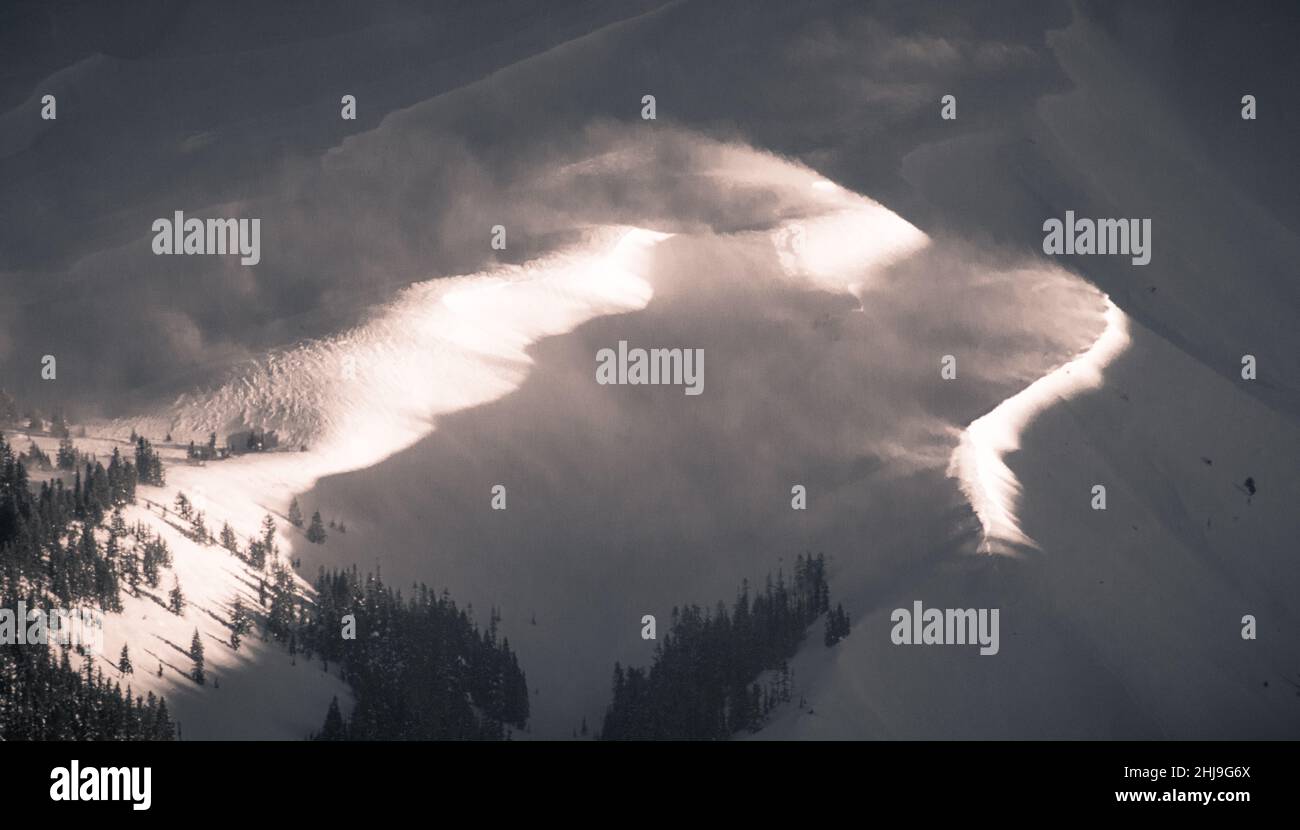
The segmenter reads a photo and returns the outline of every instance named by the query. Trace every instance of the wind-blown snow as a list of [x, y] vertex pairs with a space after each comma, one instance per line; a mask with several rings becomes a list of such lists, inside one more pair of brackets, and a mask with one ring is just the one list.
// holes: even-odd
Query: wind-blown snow
[[653, 245], [671, 235], [638, 228], [606, 227], [590, 231], [588, 242], [534, 263], [476, 275], [431, 280], [410, 287], [364, 325], [327, 340], [309, 342], [244, 366], [216, 390], [183, 394], [163, 417], [121, 419], [111, 426], [113, 433], [172, 434], [175, 439], [203, 441], [214, 431], [221, 446], [228, 434], [247, 429], [276, 430], [282, 447], [312, 450], [295, 461], [297, 486], [307, 488], [321, 475], [368, 466], [400, 451], [431, 431], [438, 415], [484, 403], [510, 392], [526, 373], [530, 360], [526, 348], [540, 338], [562, 333], [592, 317], [644, 307], [653, 293], [639, 273]]
[[773, 232], [773, 239], [782, 268], [791, 275], [819, 288], [850, 293], [860, 300], [871, 279], [880, 277], [888, 267], [918, 252], [930, 243], [929, 238], [920, 230], [880, 204], [824, 179], [817, 179], [809, 183], [812, 189], [833, 199], [837, 209], [812, 219], [788, 221]]
[[1036, 416], [1049, 407], [1102, 384], [1104, 367], [1118, 356], [1128, 342], [1127, 319], [1121, 310], [1107, 299], [1105, 330], [1087, 352], [1043, 377], [971, 423], [964, 432], [949, 464], [949, 475], [959, 478], [962, 488], [981, 522], [983, 533], [980, 552], [1007, 552], [1015, 546], [1037, 546], [1034, 541], [1023, 533], [1016, 512], [1021, 486], [1014, 473], [1005, 462], [1005, 457], [1019, 449], [1021, 432]]

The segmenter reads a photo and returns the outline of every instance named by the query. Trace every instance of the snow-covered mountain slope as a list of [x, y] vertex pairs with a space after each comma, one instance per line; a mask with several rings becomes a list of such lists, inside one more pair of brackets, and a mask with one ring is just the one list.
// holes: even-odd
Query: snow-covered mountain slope
[[[952, 558], [912, 582], [855, 596], [855, 635], [834, 650], [804, 649], [794, 668], [811, 690], [808, 711], [789, 710], [762, 734], [769, 737], [1088, 738], [1293, 738], [1300, 733], [1300, 651], [1295, 552], [1300, 428], [1296, 415], [1296, 283], [1285, 275], [1299, 254], [1296, 238], [1221, 173], [1162, 97], [1102, 31], [1081, 17], [1049, 38], [1072, 84], [1066, 93], [1042, 98], [1022, 137], [995, 134], [922, 146], [907, 157], [904, 173], [952, 224], [1034, 242], [1037, 223], [1070, 207], [1094, 215], [1153, 216], [1155, 256], [1143, 269], [1108, 257], [1075, 257], [1070, 266], [1108, 292], [1115, 305], [1107, 332], [1078, 365], [1060, 369], [973, 422], [954, 461], [954, 473], [990, 481], [991, 505], [972, 495], [976, 510], [996, 532], [986, 547], [1022, 552], [1021, 558]], [[938, 607], [1001, 607], [1004, 645], [995, 659], [948, 648], [899, 648], [877, 633], [890, 629], [890, 611], [919, 599]], [[988, 189], [964, 174], [974, 168], [1018, 185], [992, 197], [996, 209], [971, 214], [969, 198]], [[1254, 381], [1240, 375], [1245, 353], [1270, 367]], [[1094, 485], [1107, 487], [1106, 511], [1092, 509]], [[1258, 639], [1243, 638], [1248, 615], [1258, 624]]]
[[429, 431], [435, 416], [496, 398], [516, 385], [530, 361], [525, 348], [540, 337], [560, 333], [595, 315], [635, 309], [647, 303], [651, 289], [636, 273], [648, 247], [667, 235], [641, 229], [612, 227], [590, 230], [587, 242], [538, 262], [460, 278], [431, 280], [412, 286], [361, 326], [326, 340], [308, 342], [236, 368], [217, 388], [186, 393], [160, 414], [117, 420], [106, 427], [115, 434], [171, 435], [178, 440], [204, 443], [212, 432], [223, 447], [227, 436], [250, 430], [277, 432], [281, 447], [316, 449], [296, 465], [314, 475], [366, 466], [408, 446]]
[[[260, 636], [259, 626], [243, 637], [239, 649], [231, 647], [231, 608], [237, 596], [251, 612], [265, 610], [259, 603], [258, 581], [270, 579], [217, 545], [198, 544], [172, 508], [177, 494], [184, 491], [214, 532], [228, 521], [242, 543], [258, 534], [265, 509], [236, 478], [203, 475], [203, 468], [187, 466], [181, 447], [160, 448], [170, 478], [166, 487], [139, 486], [136, 504], [123, 509], [125, 523], [133, 531], [142, 522], [150, 536], [160, 537], [172, 552], [173, 566], [164, 570], [157, 589], [140, 582], [138, 596], [122, 586], [122, 612], [104, 614], [102, 650], [94, 658], [103, 675], [142, 696], [150, 692], [163, 696], [183, 740], [269, 739], [298, 741], [319, 730], [332, 697], [337, 696], [345, 709], [351, 706], [351, 689], [338, 677], [338, 667], [327, 667], [318, 659], [293, 658], [283, 646]], [[129, 457], [130, 447], [111, 438], [75, 438], [78, 450], [106, 459], [115, 447]], [[204, 647], [206, 683], [202, 687], [192, 680], [191, 639], [197, 629]], [[277, 543], [287, 551], [298, 532], [280, 517]], [[183, 613], [176, 615], [167, 606], [175, 579], [186, 600]], [[58, 439], [21, 433], [24, 447], [29, 437], [53, 457]], [[117, 669], [122, 646], [127, 645], [134, 672], [124, 675]], [[128, 547], [142, 541], [132, 534], [122, 543]], [[300, 588], [309, 593], [309, 585], [300, 580]], [[34, 471], [32, 480], [42, 480], [42, 474]]]
[[[1300, 497], [1293, 472], [1300, 432], [1293, 421], [1266, 407], [1131, 319], [1125, 326], [1130, 345], [1102, 370], [1103, 383], [1043, 409], [1026, 426], [1006, 462], [1019, 484], [1018, 526], [1034, 544], [1023, 557], [954, 558], [904, 586], [854, 597], [855, 633], [834, 649], [806, 648], [793, 665], [803, 681], [811, 711], [789, 710], [762, 734], [771, 737], [1005, 738], [1009, 737], [1277, 739], [1300, 734], [1300, 648], [1296, 641], [1295, 500]], [[934, 607], [1000, 607], [1002, 650], [993, 658], [957, 647], [907, 648], [890, 644], [890, 611], [919, 599]], [[1092, 486], [1107, 487], [1107, 510], [1092, 510]], [[1246, 614], [1258, 622], [1258, 640], [1241, 637]], [[1243, 483], [1248, 476], [1258, 485], [1252, 497]]]
[[[711, 605], [809, 549], [829, 554], [832, 592], [855, 620], [851, 637], [829, 650], [814, 635], [794, 663], [799, 694], [764, 737], [1295, 737], [1300, 731], [1295, 588], [1297, 406], [1295, 235], [1223, 175], [1141, 73], [1076, 9], [1031, 3], [1012, 25], [842, 4], [757, 10], [721, 3], [678, 3], [587, 35], [396, 112], [313, 160], [271, 175], [241, 208], [279, 218], [282, 236], [255, 275], [180, 271], [206, 292], [192, 319], [230, 302], [235, 319], [300, 288], [323, 312], [357, 314], [360, 288], [423, 281], [369, 312], [360, 325], [261, 355], [210, 385], [106, 429], [199, 438], [247, 427], [279, 430], [287, 450], [172, 471], [172, 484], [242, 522], [285, 511], [291, 497], [349, 525], [320, 548], [282, 540], [311, 573], [317, 564], [379, 566], [396, 583], [422, 579], [481, 609], [495, 606], [534, 688], [532, 735], [555, 738], [601, 718], [613, 661], [647, 664], [654, 645], [640, 639], [640, 617], [689, 602]], [[1067, 211], [1154, 219], [1153, 262], [1136, 269], [1127, 258], [1043, 259], [1042, 221]], [[929, 607], [1001, 609], [1000, 653], [892, 645], [890, 611], [921, 599]], [[706, 392], [594, 384], [594, 355], [618, 343], [704, 349]], [[190, 336], [184, 312], [157, 310], [180, 366], [244, 351], [240, 338]], [[85, 272], [137, 275], [160, 266], [122, 248], [81, 262]], [[488, 227], [508, 226], [516, 267], [486, 268]], [[637, 101], [657, 93], [662, 121], [638, 122]], [[940, 122], [937, 100], [957, 89], [960, 119]], [[1260, 357], [1259, 380], [1239, 380], [1240, 355]], [[794, 484], [808, 487], [808, 511], [790, 509]], [[1259, 640], [1240, 638], [1243, 615], [1258, 617]], [[292, 342], [293, 320], [272, 320], [265, 328]], [[509, 509], [491, 509], [491, 487], [508, 489]], [[1108, 487], [1107, 510], [1091, 509], [1094, 484]], [[148, 301], [184, 305], [184, 290]], [[955, 358], [956, 378], [941, 377], [944, 356]]]
[[[950, 240], [933, 240], [871, 201], [841, 190], [841, 209], [740, 234], [680, 233], [655, 247], [646, 276], [654, 295], [644, 310], [600, 318], [533, 346], [531, 370], [517, 389], [494, 402], [441, 417], [433, 432], [407, 450], [373, 467], [324, 478], [301, 501], [346, 516], [350, 533], [304, 553], [306, 560], [378, 566], [401, 582], [417, 578], [447, 587], [479, 608], [496, 607], [534, 687], [532, 735], [560, 738], [602, 717], [613, 661], [646, 662], [654, 645], [640, 639], [640, 618], [647, 612], [667, 621], [674, 605], [732, 597], [742, 579], [759, 580], [808, 548], [832, 556], [836, 590], [848, 597], [915, 572], [939, 551], [956, 550], [973, 517], [946, 465], [966, 422], [1090, 345], [1104, 327], [1104, 301], [1088, 285], [1049, 265], [1010, 262]], [[705, 392], [693, 400], [676, 388], [600, 387], [593, 382], [596, 352], [623, 340], [634, 345], [703, 348]], [[790, 489], [796, 483], [807, 485], [813, 506], [805, 515], [790, 509]], [[940, 379], [940, 357], [959, 353], [959, 382]], [[509, 492], [508, 510], [491, 510], [491, 488], [500, 483]], [[1008, 324], [1000, 310], [1013, 305], [1036, 309]]]

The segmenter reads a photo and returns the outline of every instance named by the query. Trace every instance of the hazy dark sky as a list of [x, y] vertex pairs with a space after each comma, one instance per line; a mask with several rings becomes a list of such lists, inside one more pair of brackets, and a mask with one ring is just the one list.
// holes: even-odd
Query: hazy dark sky
[[[1011, 184], [1004, 169], [924, 188], [900, 175], [903, 157], [928, 142], [959, 135], [989, 135], [1010, 147], [1039, 99], [1071, 86], [1047, 44], [1047, 33], [1071, 20], [1066, 3], [634, 3], [258, 3], [5, 4], [0, 20], [0, 383], [32, 398], [114, 410], [209, 379], [233, 361], [353, 323], [367, 306], [413, 280], [480, 269], [493, 260], [484, 228], [503, 221], [516, 232], [511, 258], [533, 255], [563, 239], [546, 207], [573, 221], [602, 219], [575, 200], [592, 198], [592, 190], [550, 187], [541, 171], [603, 148], [585, 132], [602, 120], [634, 123], [642, 93], [657, 94], [661, 120], [797, 156], [834, 179], [880, 200], [926, 230], [948, 227], [1022, 247], [1036, 244], [1038, 223], [970, 206]], [[1082, 4], [1109, 32], [1225, 175], [1294, 231], [1299, 227], [1292, 137], [1297, 133], [1295, 15], [1284, 4]], [[174, 212], [263, 218], [263, 263], [249, 270], [218, 257], [154, 257], [149, 250], [151, 220]], [[601, 181], [598, 204], [666, 223], [721, 220], [701, 213], [688, 182], [654, 183], [655, 199], [635, 195], [647, 182]], [[440, 95], [440, 104], [419, 128], [379, 131], [357, 151], [345, 139], [374, 130], [388, 113]], [[1248, 152], [1242, 149], [1236, 102], [1244, 89], [1257, 94], [1267, 129], [1252, 128]], [[939, 95], [958, 95], [962, 117], [948, 126], [933, 117]], [[525, 73], [491, 74], [562, 43], [566, 45]], [[60, 358], [58, 385], [37, 380], [43, 353]], [[58, 95], [58, 121], [38, 119], [40, 95]], [[337, 117], [344, 92], [360, 98], [356, 122]]]

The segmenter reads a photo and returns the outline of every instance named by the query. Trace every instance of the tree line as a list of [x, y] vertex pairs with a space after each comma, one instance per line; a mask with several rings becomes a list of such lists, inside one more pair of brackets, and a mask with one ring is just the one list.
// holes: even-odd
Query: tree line
[[[321, 571], [315, 583], [316, 599], [298, 630], [301, 642], [328, 662], [341, 663], [341, 675], [354, 690], [357, 703], [346, 722], [333, 701], [318, 738], [325, 740], [360, 740], [507, 739], [512, 728], [525, 729], [530, 712], [527, 680], [507, 639], [498, 634], [499, 615], [493, 610], [487, 628], [480, 631], [469, 610], [459, 608], [445, 591], [437, 596], [423, 584], [414, 586], [409, 597], [385, 585], [378, 575], [361, 576], [355, 567], [350, 570]], [[339, 636], [347, 633], [347, 616], [353, 621], [355, 637]]]
[[649, 739], [725, 739], [741, 731], [758, 731], [776, 706], [791, 699], [793, 681], [788, 662], [802, 643], [810, 626], [823, 614], [828, 618], [827, 646], [847, 635], [849, 623], [842, 606], [831, 607], [824, 557], [798, 556], [790, 586], [780, 571], [774, 581], [769, 573], [764, 589], [753, 596], [746, 580], [730, 609], [721, 601], [712, 612], [695, 605], [673, 610], [670, 629], [657, 644], [650, 669], [614, 665], [611, 699], [599, 736], [606, 740]]
[[[84, 478], [79, 470], [71, 488], [57, 480], [42, 484], [37, 494], [32, 491], [24, 462], [0, 433], [0, 607], [14, 609], [21, 600], [28, 608], [67, 607], [92, 602], [105, 611], [121, 610], [119, 583], [126, 556], [120, 541], [127, 533], [119, 508], [134, 499], [136, 482], [135, 466], [115, 452], [108, 468], [87, 464]], [[0, 739], [70, 740], [170, 739], [174, 730], [163, 699], [139, 697], [106, 680], [88, 657], [84, 673], [72, 668], [70, 644], [52, 648], [14, 643], [0, 646]], [[109, 542], [101, 547], [93, 531], [110, 511]]]

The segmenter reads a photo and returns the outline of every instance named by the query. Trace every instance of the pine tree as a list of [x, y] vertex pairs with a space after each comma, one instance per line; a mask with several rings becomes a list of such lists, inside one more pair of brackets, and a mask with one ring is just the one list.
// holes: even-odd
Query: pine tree
[[274, 549], [275, 545], [275, 539], [276, 525], [272, 516], [269, 513], [265, 515], [261, 525], [262, 531], [262, 541], [269, 555]]
[[310, 526], [306, 534], [308, 541], [317, 544], [323, 544], [327, 538], [326, 533], [319, 511], [315, 511], [313, 515]]
[[148, 440], [142, 437], [137, 437], [135, 453], [136, 460], [135, 467], [138, 480], [142, 483], [154, 486], [163, 486], [165, 482], [164, 469], [160, 458]]
[[221, 546], [232, 553], [238, 554], [238, 542], [233, 530], [227, 522], [223, 522], [223, 526], [220, 535], [220, 542]]
[[76, 468], [77, 458], [77, 452], [70, 437], [61, 437], [57, 453], [57, 463], [59, 468], [63, 470], [70, 470]]
[[249, 616], [241, 597], [237, 596], [232, 604], [231, 617], [231, 626], [232, 630], [231, 645], [233, 650], [238, 651], [241, 644], [243, 635], [247, 633], [250, 622]]
[[120, 504], [114, 508], [109, 528], [110, 534], [113, 538], [120, 539], [127, 535], [127, 530]]
[[196, 627], [193, 634], [190, 651], [190, 655], [194, 663], [194, 667], [192, 677], [195, 682], [200, 685], [205, 685], [204, 664], [204, 648]]
[[124, 644], [121, 651], [118, 666], [119, 671], [123, 674], [131, 674], [134, 670], [129, 655], [128, 646]]
[[174, 586], [169, 595], [169, 608], [171, 612], [179, 616], [184, 613], [185, 605], [185, 599], [180, 586], [178, 577], [174, 577]]
[[123, 552], [121, 569], [126, 578], [127, 583], [131, 590], [133, 595], [138, 596], [139, 570], [135, 548], [133, 547]]
[[41, 450], [33, 439], [29, 444], [29, 448], [25, 454], [21, 458], [25, 459], [25, 464], [29, 469], [50, 470], [53, 466], [49, 456]]
[[346, 730], [339, 706], [337, 696], [334, 696], [328, 709], [326, 718], [321, 733], [317, 736], [317, 740], [328, 741], [337, 741], [346, 739]]
[[260, 569], [264, 568], [266, 561], [266, 549], [263, 543], [259, 540], [250, 537], [248, 544], [247, 561], [255, 568]]
[[837, 604], [836, 608], [828, 612], [825, 623], [824, 644], [828, 647], [833, 646], [849, 634], [850, 625], [847, 613], [843, 609], [842, 604]]
[[206, 544], [208, 536], [208, 532], [206, 527], [204, 513], [201, 511], [197, 511], [192, 515], [190, 533], [193, 539], [200, 544]]
[[304, 522], [299, 503], [296, 497], [294, 497], [288, 511], [288, 519], [293, 526], [301, 528]]

